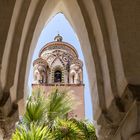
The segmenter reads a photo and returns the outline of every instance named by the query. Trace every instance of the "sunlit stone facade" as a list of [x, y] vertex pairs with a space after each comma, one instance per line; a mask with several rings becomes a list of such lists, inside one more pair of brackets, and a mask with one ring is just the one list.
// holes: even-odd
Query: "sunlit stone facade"
[[34, 79], [33, 84], [33, 88], [39, 87], [38, 86], [44, 90], [45, 94], [49, 93], [50, 90], [56, 86], [61, 89], [68, 89], [72, 91], [71, 93], [75, 98], [76, 102], [78, 102], [78, 104], [75, 108], [69, 115], [69, 117], [75, 117], [80, 118], [78, 119], [84, 118], [84, 93], [83, 74], [83, 65], [82, 61], [78, 58], [78, 54], [75, 48], [71, 45], [67, 43], [62, 41], [64, 39], [58, 34], [54, 39], [54, 41], [47, 44], [42, 48], [39, 54], [39, 56], [33, 63], [34, 70], [33, 71]]

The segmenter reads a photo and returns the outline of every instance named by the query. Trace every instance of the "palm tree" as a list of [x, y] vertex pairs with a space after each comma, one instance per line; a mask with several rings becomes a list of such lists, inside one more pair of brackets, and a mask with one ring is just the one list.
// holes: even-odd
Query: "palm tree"
[[28, 100], [27, 103], [26, 107], [26, 111], [23, 117], [23, 120], [18, 123], [15, 133], [13, 133], [12, 138], [12, 140], [96, 140], [95, 130], [92, 124], [87, 122], [88, 121], [79, 121], [75, 119], [69, 119], [68, 120], [67, 115], [72, 109], [73, 101], [72, 97], [70, 97], [69, 91], [63, 90], [64, 91], [57, 90], [59, 89], [55, 89], [48, 95], [47, 100], [43, 94], [42, 94], [41, 90], [36, 90]]

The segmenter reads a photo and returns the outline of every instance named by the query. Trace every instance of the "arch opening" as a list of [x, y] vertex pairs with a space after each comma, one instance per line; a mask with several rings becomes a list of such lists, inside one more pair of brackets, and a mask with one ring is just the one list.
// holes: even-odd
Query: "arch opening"
[[[83, 71], [83, 75], [82, 76], [79, 72], [80, 77], [82, 77], [84, 78], [83, 82], [85, 85], [85, 91], [84, 89], [85, 95], [85, 112], [86, 118], [92, 121], [93, 119], [92, 105], [91, 100], [88, 77], [86, 69], [85, 64], [84, 56], [83, 56], [81, 48], [80, 43], [76, 34], [69, 22], [66, 18], [63, 13], [57, 13], [44, 28], [41, 33], [39, 38], [33, 55], [32, 61], [32, 63], [34, 59], [37, 58], [39, 50], [40, 50], [42, 46], [49, 42], [52, 42], [53, 38], [59, 33], [63, 38], [64, 42], [67, 42], [73, 45], [77, 51], [80, 58], [84, 63]], [[58, 69], [54, 71], [54, 81], [55, 83], [60, 82], [62, 82], [62, 72]], [[31, 65], [30, 71], [28, 84], [31, 85], [32, 81], [31, 79], [34, 78], [31, 76], [33, 70]], [[75, 81], [75, 75], [69, 78], [71, 78], [71, 81], [74, 85]], [[66, 80], [65, 78], [64, 81]], [[81, 81], [80, 82], [81, 84]]]
[[54, 73], [54, 83], [61, 83], [62, 81], [62, 72], [60, 70], [56, 70]]

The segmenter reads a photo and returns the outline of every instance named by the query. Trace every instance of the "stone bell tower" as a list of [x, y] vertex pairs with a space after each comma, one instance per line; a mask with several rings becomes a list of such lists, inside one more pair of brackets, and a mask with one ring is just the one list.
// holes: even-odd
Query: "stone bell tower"
[[45, 92], [46, 95], [52, 88], [57, 86], [58, 88], [63, 89], [67, 88], [73, 91], [71, 94], [73, 94], [78, 105], [77, 106], [73, 111], [69, 113], [69, 117], [75, 117], [79, 119], [80, 119], [84, 118], [85, 114], [84, 103], [84, 93], [83, 74], [83, 65], [82, 61], [78, 58], [78, 54], [76, 50], [72, 45], [65, 42], [63, 42], [63, 37], [58, 34], [54, 39], [54, 41], [47, 44], [40, 50], [39, 57], [33, 62], [34, 72], [33, 70], [34, 80], [32, 87], [34, 88], [40, 86], [38, 87], [42, 88]]

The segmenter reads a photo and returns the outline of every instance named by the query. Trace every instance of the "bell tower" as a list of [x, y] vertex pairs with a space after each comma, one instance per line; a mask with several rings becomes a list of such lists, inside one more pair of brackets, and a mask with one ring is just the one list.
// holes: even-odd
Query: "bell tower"
[[84, 101], [84, 93], [83, 74], [83, 64], [81, 60], [80, 60], [77, 52], [75, 48], [70, 44], [66, 42], [63, 42], [63, 37], [58, 34], [54, 39], [54, 41], [47, 44], [41, 49], [38, 57], [33, 63], [34, 71], [33, 69], [34, 80], [32, 86], [32, 88], [41, 87], [44, 91], [46, 95], [52, 88], [57, 86], [58, 89], [67, 89], [67, 88], [73, 91], [71, 94], [73, 94], [75, 98], [75, 99], [78, 104], [74, 110], [67, 115], [70, 117], [75, 117], [79, 119], [80, 119], [84, 118], [85, 114]]

